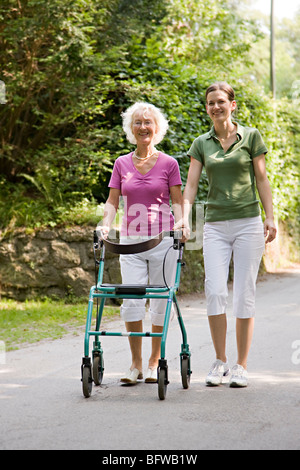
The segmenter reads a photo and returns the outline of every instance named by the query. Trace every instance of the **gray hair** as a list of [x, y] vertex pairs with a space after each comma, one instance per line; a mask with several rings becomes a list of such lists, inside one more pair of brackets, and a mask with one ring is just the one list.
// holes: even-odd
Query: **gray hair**
[[133, 144], [137, 143], [132, 131], [132, 127], [134, 115], [137, 112], [143, 112], [144, 116], [147, 113], [151, 114], [156, 124], [157, 128], [157, 133], [155, 134], [153, 143], [155, 145], [162, 141], [168, 129], [168, 122], [166, 118], [159, 108], [149, 103], [145, 102], [137, 102], [129, 107], [126, 111], [121, 114], [123, 121], [123, 129], [129, 142]]

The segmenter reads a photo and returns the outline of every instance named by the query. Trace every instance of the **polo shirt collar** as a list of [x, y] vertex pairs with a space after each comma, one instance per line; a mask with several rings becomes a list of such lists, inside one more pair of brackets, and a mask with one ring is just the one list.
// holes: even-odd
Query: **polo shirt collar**
[[[238, 123], [234, 121], [232, 121], [236, 126], [237, 124], [237, 135], [239, 136], [239, 140], [241, 140], [243, 138], [244, 134], [244, 128]], [[206, 139], [208, 140], [213, 137], [217, 138], [214, 127], [213, 125], [208, 134]]]

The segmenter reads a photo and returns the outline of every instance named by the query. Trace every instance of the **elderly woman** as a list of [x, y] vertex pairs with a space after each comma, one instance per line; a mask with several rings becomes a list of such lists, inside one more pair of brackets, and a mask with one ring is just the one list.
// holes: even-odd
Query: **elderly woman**
[[[160, 110], [151, 104], [139, 102], [133, 105], [122, 114], [123, 122], [123, 128], [130, 143], [137, 145], [135, 150], [116, 159], [109, 184], [110, 190], [105, 207], [102, 230], [106, 237], [119, 205], [120, 195], [124, 200], [124, 215], [122, 221], [120, 243], [136, 243], [159, 234], [163, 230], [172, 230], [175, 221], [180, 220], [182, 204], [181, 181], [178, 163], [174, 158], [156, 149], [155, 145], [161, 142], [168, 128], [168, 122]], [[128, 255], [120, 255], [121, 274], [123, 284], [159, 284], [163, 284], [163, 260], [166, 252], [172, 243], [172, 238], [165, 238], [158, 246], [144, 253]], [[121, 315], [124, 320], [127, 332], [142, 332], [145, 313], [145, 299], [124, 299], [121, 309]], [[122, 383], [134, 384], [143, 377], [142, 368], [142, 337], [129, 337], [132, 360], [131, 367], [121, 380]], [[153, 333], [162, 333], [167, 300], [162, 299], [150, 299], [150, 313]], [[160, 354], [161, 337], [152, 337], [152, 350], [148, 365], [145, 382], [149, 383], [158, 381], [156, 371]], [[176, 254], [170, 249], [165, 265], [167, 281], [171, 283], [174, 279], [176, 268]], [[170, 197], [172, 202], [173, 217], [170, 206]]]

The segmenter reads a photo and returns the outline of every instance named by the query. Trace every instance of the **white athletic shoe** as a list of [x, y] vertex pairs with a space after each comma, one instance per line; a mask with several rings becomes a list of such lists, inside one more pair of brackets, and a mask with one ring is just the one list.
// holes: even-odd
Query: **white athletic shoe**
[[229, 383], [230, 387], [247, 387], [248, 383], [248, 375], [247, 370], [242, 367], [241, 365], [237, 364], [232, 368], [232, 374]]
[[221, 384], [222, 382], [223, 377], [227, 376], [229, 374], [230, 370], [228, 364], [221, 361], [221, 360], [217, 359], [213, 364], [206, 378], [206, 385], [211, 386], [217, 386]]

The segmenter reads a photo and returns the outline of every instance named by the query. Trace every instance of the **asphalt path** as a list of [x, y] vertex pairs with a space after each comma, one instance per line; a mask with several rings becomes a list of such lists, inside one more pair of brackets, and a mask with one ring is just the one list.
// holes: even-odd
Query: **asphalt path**
[[[148, 464], [158, 463], [151, 455], [154, 450], [163, 456], [166, 449], [178, 455], [174, 463], [189, 463], [186, 459], [196, 450], [269, 450], [300, 449], [300, 269], [295, 268], [285, 272], [265, 275], [258, 283], [255, 333], [249, 359], [249, 387], [242, 389], [232, 389], [225, 383], [218, 387], [205, 387], [204, 380], [214, 357], [205, 309], [205, 298], [201, 295], [179, 298], [192, 356], [192, 377], [189, 389], [183, 390], [181, 383], [179, 356], [181, 344], [181, 334], [176, 317], [171, 321], [168, 334], [166, 353], [169, 369], [169, 383], [165, 400], [159, 400], [157, 385], [141, 382], [134, 386], [121, 385], [119, 380], [130, 364], [128, 339], [124, 337], [102, 337], [105, 365], [104, 379], [101, 386], [93, 386], [91, 398], [83, 398], [80, 376], [84, 328], [59, 340], [46, 341], [7, 353], [0, 366], [0, 450], [99, 450], [98, 461], [103, 464], [109, 463], [108, 459], [119, 458], [116, 462], [131, 467], [137, 465], [136, 451], [142, 449], [147, 457], [139, 458]], [[235, 326], [229, 302], [228, 317], [228, 356], [230, 365], [236, 361]], [[117, 319], [106, 324], [105, 329], [113, 331], [125, 331], [122, 322]], [[143, 338], [143, 352], [146, 366], [150, 348], [150, 338]], [[122, 461], [115, 450], [131, 452], [132, 460]]]

